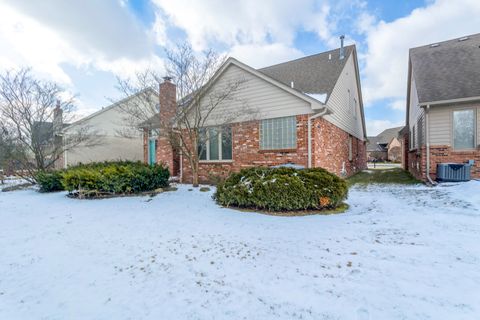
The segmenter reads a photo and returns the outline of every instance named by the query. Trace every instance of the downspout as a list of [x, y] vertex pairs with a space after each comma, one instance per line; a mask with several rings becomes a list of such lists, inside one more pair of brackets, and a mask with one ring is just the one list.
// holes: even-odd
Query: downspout
[[437, 183], [431, 179], [430, 174], [430, 152], [429, 131], [429, 115], [430, 105], [428, 104], [425, 109], [425, 127], [426, 153], [426, 177], [428, 181], [431, 185], [436, 185]]
[[308, 129], [308, 168], [312, 168], [312, 128], [311, 121], [314, 119], [325, 115], [328, 111], [327, 107], [323, 107], [325, 108], [320, 112], [308, 117], [307, 123]]

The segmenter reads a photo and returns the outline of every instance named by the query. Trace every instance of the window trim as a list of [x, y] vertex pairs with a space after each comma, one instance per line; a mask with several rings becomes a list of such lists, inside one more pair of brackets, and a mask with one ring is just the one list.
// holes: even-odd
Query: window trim
[[[206, 159], [200, 159], [200, 155], [199, 158], [199, 163], [229, 163], [233, 162], [233, 130], [232, 126], [227, 126], [230, 128], [232, 137], [231, 145], [232, 153], [232, 159], [222, 159], [223, 155], [222, 140], [223, 142], [222, 135], [223, 137], [222, 127], [220, 126], [211, 126], [207, 127], [201, 128], [206, 130], [207, 139], [205, 143], [206, 147], [205, 151], [204, 149], [206, 155]], [[220, 132], [217, 136], [219, 159], [210, 160], [210, 136], [209, 138], [211, 128], [215, 128], [220, 130]]]
[[[292, 116], [286, 116], [264, 119], [259, 120], [258, 135], [259, 140], [258, 151], [259, 153], [274, 152], [282, 152], [287, 153], [292, 152], [296, 152], [298, 147], [298, 140], [297, 127], [298, 123], [296, 114]], [[294, 146], [289, 147], [277, 148], [266, 148], [262, 147], [262, 139], [264, 132], [262, 128], [264, 121], [273, 120], [283, 119], [284, 118], [290, 118], [294, 119], [294, 133], [295, 137], [294, 142]]]
[[[453, 152], [472, 151], [477, 150], [478, 146], [477, 137], [478, 132], [477, 123], [478, 112], [476, 107], [465, 107], [463, 108], [456, 108], [451, 111], [451, 148]], [[474, 124], [473, 132], [474, 136], [473, 143], [473, 147], [471, 148], [455, 148], [455, 142], [454, 113], [457, 111], [467, 111], [469, 110], [473, 111], [473, 126]]]

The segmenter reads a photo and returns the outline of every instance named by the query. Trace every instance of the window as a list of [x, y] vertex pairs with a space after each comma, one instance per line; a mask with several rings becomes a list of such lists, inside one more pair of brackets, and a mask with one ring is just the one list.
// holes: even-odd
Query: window
[[355, 97], [353, 100], [354, 101], [353, 108], [353, 116], [356, 120], [357, 114], [357, 101]]
[[415, 125], [412, 129], [411, 141], [411, 145], [410, 149], [415, 149], [415, 143], [416, 141], [415, 136], [416, 138], [415, 129]]
[[352, 161], [353, 159], [353, 151], [352, 140], [352, 136], [349, 136], [348, 139], [348, 145], [349, 157], [349, 161]]
[[260, 149], [263, 150], [288, 149], [296, 149], [296, 119], [295, 115], [290, 117], [286, 117], [262, 120], [260, 126]]
[[208, 128], [202, 128], [200, 131], [199, 143], [198, 147], [199, 159], [205, 161], [213, 161], [232, 160], [232, 134], [231, 127], [210, 127]]
[[419, 118], [417, 122], [417, 130], [416, 137], [417, 135], [416, 145], [418, 148], [422, 147], [423, 143], [423, 118]]
[[471, 149], [475, 148], [475, 112], [472, 108], [468, 110], [461, 110], [453, 112], [453, 143], [454, 149]]

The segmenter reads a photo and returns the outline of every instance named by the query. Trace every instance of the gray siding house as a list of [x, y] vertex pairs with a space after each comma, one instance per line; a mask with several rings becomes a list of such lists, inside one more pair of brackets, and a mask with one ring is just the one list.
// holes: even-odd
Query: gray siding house
[[471, 172], [473, 177], [480, 178], [480, 73], [480, 33], [410, 49], [409, 56], [408, 74], [406, 130], [404, 130], [404, 141], [406, 148], [404, 155], [406, 168], [417, 177], [426, 180], [432, 180], [436, 178], [436, 168], [438, 163], [463, 163], [473, 159], [474, 163]]

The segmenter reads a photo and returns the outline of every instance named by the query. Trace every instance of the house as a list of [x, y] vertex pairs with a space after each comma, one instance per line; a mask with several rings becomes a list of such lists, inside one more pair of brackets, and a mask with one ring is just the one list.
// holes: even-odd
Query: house
[[[337, 49], [260, 69], [255, 69], [233, 58], [229, 58], [216, 73], [209, 84], [211, 88], [220, 87], [232, 79], [246, 79], [245, 85], [235, 94], [240, 99], [231, 99], [218, 106], [204, 130], [209, 135], [218, 130], [218, 125], [215, 121], [216, 115], [232, 113], [248, 106], [258, 111], [231, 121], [225, 130], [214, 141], [207, 144], [204, 151], [200, 156], [199, 173], [200, 181], [207, 182], [251, 166], [263, 166], [294, 165], [306, 168], [315, 167], [322, 167], [340, 176], [346, 177], [366, 168], [366, 133], [356, 47], [353, 45], [344, 47], [342, 38], [342, 46]], [[188, 161], [169, 147], [168, 143], [154, 134], [152, 128], [158, 128], [161, 121], [175, 114], [177, 106], [175, 85], [168, 77], [160, 86], [160, 112], [144, 128], [144, 161], [148, 163], [163, 162], [169, 166], [172, 175], [178, 175], [183, 182], [192, 181], [192, 171]]]
[[[68, 139], [69, 134], [76, 134], [83, 129], [88, 134], [92, 135], [96, 140], [94, 144], [81, 143], [70, 149], [64, 151], [56, 166], [60, 168], [83, 163], [122, 160], [139, 161], [143, 161], [142, 135], [141, 131], [132, 127], [128, 119], [132, 117], [127, 111], [134, 108], [143, 108], [143, 105], [149, 100], [142, 98], [149, 95], [154, 100], [158, 107], [158, 94], [155, 90], [148, 88], [136, 94], [118, 101], [94, 113], [71, 124], [62, 131], [63, 139]], [[149, 110], [146, 106], [144, 110]]]
[[367, 157], [368, 161], [379, 160], [384, 161], [401, 162], [401, 142], [400, 131], [405, 127], [400, 127], [390, 128], [385, 130], [376, 136], [372, 136], [368, 137], [367, 146]]
[[460, 38], [410, 49], [409, 53], [408, 76], [406, 129], [403, 133], [405, 146], [404, 161], [407, 168], [413, 175], [422, 180], [432, 180], [436, 178], [436, 168], [438, 163], [463, 163], [473, 159], [474, 165], [471, 169], [472, 178], [480, 178], [480, 152], [479, 148], [480, 134], [479, 128], [480, 124], [480, 33]]

